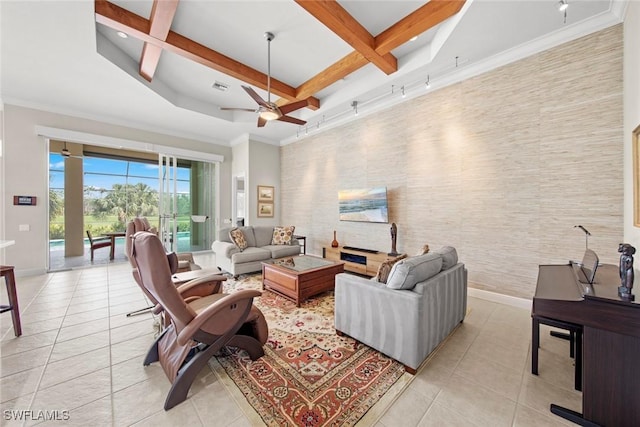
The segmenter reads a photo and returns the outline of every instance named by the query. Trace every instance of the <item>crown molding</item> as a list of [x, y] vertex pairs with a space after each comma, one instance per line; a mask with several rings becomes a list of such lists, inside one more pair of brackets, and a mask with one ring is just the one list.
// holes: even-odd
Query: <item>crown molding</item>
[[[390, 96], [372, 102], [364, 100], [360, 105], [367, 108], [361, 108], [357, 117], [346, 110], [333, 116], [338, 117], [314, 129], [316, 125], [310, 127], [311, 132], [304, 132], [282, 139], [279, 144], [283, 146], [318, 134], [341, 125], [361, 119], [370, 115], [398, 104], [426, 94], [431, 91], [446, 87], [542, 52], [579, 38], [605, 29], [623, 22], [623, 18], [626, 13], [628, 0], [612, 0], [609, 10], [586, 20], [565, 27], [482, 60], [459, 68], [448, 74], [431, 81], [431, 89], [427, 91], [414, 91], [408, 92], [405, 98]], [[408, 86], [413, 86], [421, 82], [414, 82]]]
[[37, 135], [50, 139], [54, 139], [71, 142], [75, 142], [107, 147], [120, 149], [122, 148], [145, 152], [161, 153], [168, 155], [174, 155], [185, 159], [201, 161], [217, 162], [224, 163], [224, 156], [218, 154], [206, 153], [198, 151], [163, 145], [103, 135], [45, 126], [36, 125], [34, 130]]

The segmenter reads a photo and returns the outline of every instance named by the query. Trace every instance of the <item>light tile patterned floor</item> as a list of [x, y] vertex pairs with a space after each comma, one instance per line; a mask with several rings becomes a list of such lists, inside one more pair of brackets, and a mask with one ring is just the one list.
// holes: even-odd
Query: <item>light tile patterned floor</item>
[[[209, 368], [205, 368], [193, 385], [187, 401], [168, 412], [161, 409], [170, 384], [158, 364], [143, 368], [142, 358], [153, 339], [156, 325], [150, 314], [126, 318], [126, 313], [147, 305], [145, 298], [133, 281], [128, 264], [110, 264], [105, 266], [18, 278], [19, 301], [22, 306], [23, 336], [15, 339], [9, 313], [0, 316], [0, 404], [2, 425], [67, 425], [122, 426], [135, 425], [246, 426], [252, 424], [228, 389]], [[553, 426], [570, 424], [548, 412], [551, 402], [581, 411], [581, 394], [573, 390], [573, 367], [568, 355], [568, 342], [549, 337], [546, 326], [541, 333], [540, 376], [530, 375], [530, 313], [525, 310], [469, 297], [470, 313], [460, 327], [428, 361], [405, 390], [376, 423], [376, 427], [429, 426]], [[68, 420], [43, 422], [9, 420], [12, 409], [29, 410], [69, 411]], [[211, 265], [211, 256], [199, 254], [196, 260], [202, 265]]]

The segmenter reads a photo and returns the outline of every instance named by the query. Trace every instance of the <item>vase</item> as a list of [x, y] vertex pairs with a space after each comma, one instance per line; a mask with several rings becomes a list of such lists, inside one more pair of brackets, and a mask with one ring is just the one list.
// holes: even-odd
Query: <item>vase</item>
[[336, 238], [336, 232], [334, 229], [333, 234], [333, 240], [331, 244], [331, 246], [335, 248], [339, 246], [339, 244]]

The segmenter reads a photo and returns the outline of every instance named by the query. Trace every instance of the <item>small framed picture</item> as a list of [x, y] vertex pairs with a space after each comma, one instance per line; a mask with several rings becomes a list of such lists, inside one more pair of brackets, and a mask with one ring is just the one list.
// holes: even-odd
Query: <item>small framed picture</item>
[[274, 202], [274, 187], [272, 186], [265, 186], [259, 185], [258, 188], [258, 201], [261, 202]]
[[273, 217], [274, 215], [274, 207], [273, 203], [258, 202], [258, 211], [257, 216], [260, 217]]

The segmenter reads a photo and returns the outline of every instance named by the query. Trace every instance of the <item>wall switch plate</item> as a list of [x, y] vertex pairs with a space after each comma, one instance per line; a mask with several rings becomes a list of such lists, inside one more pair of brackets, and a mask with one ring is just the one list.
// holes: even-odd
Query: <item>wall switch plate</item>
[[231, 224], [232, 220], [227, 218], [226, 217], [223, 221], [223, 223], [227, 224]]
[[19, 224], [19, 231], [30, 231], [30, 225], [28, 224]]

